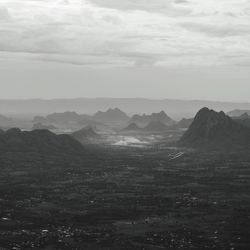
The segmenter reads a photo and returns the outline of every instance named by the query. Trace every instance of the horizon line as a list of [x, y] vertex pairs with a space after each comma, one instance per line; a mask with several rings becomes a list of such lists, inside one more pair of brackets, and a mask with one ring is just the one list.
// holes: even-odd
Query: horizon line
[[202, 99], [189, 99], [169, 98], [160, 98], [140, 97], [64, 97], [46, 98], [42, 98], [38, 97], [36, 98], [0, 98], [0, 101], [49, 101], [68, 100], [82, 100], [86, 99], [87, 100], [106, 99], [123, 99], [121, 100], [131, 99], [136, 100], [136, 99], [140, 100], [159, 101], [178, 101], [197, 102], [209, 102], [226, 103], [245, 104], [250, 104], [250, 101], [234, 101], [226, 100], [218, 101], [220, 100]]

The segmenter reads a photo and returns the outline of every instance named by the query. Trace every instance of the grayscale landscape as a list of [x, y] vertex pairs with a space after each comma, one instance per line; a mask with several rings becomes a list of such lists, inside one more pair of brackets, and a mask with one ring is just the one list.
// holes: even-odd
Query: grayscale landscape
[[193, 250], [250, 250], [250, 67], [250, 3], [245, 0], [133, 0], [0, 0], [0, 250], [52, 249], [67, 250]]

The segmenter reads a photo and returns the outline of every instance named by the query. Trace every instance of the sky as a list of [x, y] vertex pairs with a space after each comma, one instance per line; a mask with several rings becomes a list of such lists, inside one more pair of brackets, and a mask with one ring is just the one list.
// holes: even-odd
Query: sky
[[86, 0], [0, 0], [0, 98], [47, 98], [102, 97], [141, 97], [157, 99], [167, 98], [178, 99], [198, 99], [232, 101], [250, 101], [250, 0]]

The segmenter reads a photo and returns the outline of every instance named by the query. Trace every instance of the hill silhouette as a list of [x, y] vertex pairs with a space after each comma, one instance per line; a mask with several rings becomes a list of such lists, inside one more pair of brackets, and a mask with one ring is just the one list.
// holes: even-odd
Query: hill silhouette
[[24, 152], [53, 153], [59, 153], [66, 154], [68, 153], [73, 154], [78, 153], [82, 153], [84, 150], [81, 144], [69, 136], [67, 135], [57, 135], [47, 130], [43, 130], [23, 131], [17, 128], [13, 128], [8, 130], [5, 132], [0, 133], [0, 151], [10, 152], [15, 151], [20, 152]]
[[250, 114], [246, 113], [242, 114], [240, 117], [239, 115], [239, 119], [244, 120], [245, 119], [249, 119], [250, 118]]
[[121, 130], [124, 131], [138, 131], [142, 129], [135, 123], [130, 123], [128, 126]]
[[35, 116], [33, 120], [33, 123], [49, 124], [53, 123], [54, 124], [65, 124], [75, 122], [75, 123], [79, 122], [83, 120], [90, 120], [91, 118], [91, 116], [78, 114], [79, 113], [68, 111], [61, 113], [54, 113], [50, 114], [45, 117], [41, 116]]
[[238, 123], [245, 126], [250, 128], [250, 115], [247, 113], [242, 114], [241, 116], [237, 117], [233, 117], [233, 120]]
[[97, 133], [95, 131], [92, 127], [88, 126], [89, 127], [85, 127], [80, 130], [77, 131], [71, 134], [71, 138], [72, 137], [76, 140], [82, 144], [87, 144], [96, 142], [101, 139], [101, 136]]
[[125, 112], [124, 112], [117, 108], [111, 109], [111, 108], [106, 111], [99, 111], [93, 115], [93, 119], [96, 121], [106, 123], [121, 123], [126, 122], [130, 119]]
[[60, 113], [55, 113], [51, 114], [46, 117], [48, 121], [53, 122], [60, 122], [64, 123], [65, 122], [74, 121], [78, 122], [82, 119], [81, 115], [80, 115], [75, 112], [66, 111], [68, 112]]
[[173, 125], [175, 122], [163, 111], [162, 111], [158, 113], [153, 113], [150, 115], [142, 114], [144, 115], [135, 115], [131, 118], [130, 122], [133, 123], [137, 123], [135, 124], [140, 125], [144, 126], [150, 123], [151, 122], [156, 122], [158, 121], [166, 125]]
[[43, 124], [50, 124], [51, 123], [46, 117], [40, 116], [35, 116], [33, 119], [33, 123], [36, 124], [40, 123]]
[[250, 129], [236, 122], [228, 116], [223, 112], [216, 112], [207, 108], [204, 108], [199, 111], [195, 117], [193, 122], [187, 131], [180, 140], [179, 143], [181, 146], [185, 146], [199, 148], [199, 147], [212, 148], [219, 148], [223, 149], [233, 148], [246, 147], [250, 146]]
[[181, 128], [189, 128], [193, 121], [193, 118], [188, 119], [184, 118], [183, 119], [179, 121], [176, 125], [176, 127]]
[[237, 117], [241, 116], [246, 113], [246, 114], [250, 115], [250, 109], [246, 110], [247, 109], [234, 109], [236, 110], [229, 111], [227, 114], [228, 116], [233, 117]]
[[66, 110], [71, 110], [81, 114], [91, 114], [99, 110], [105, 110], [111, 107], [116, 107], [128, 113], [134, 114], [158, 112], [160, 110], [168, 109], [168, 115], [178, 120], [184, 117], [193, 117], [199, 109], [206, 106], [218, 110], [224, 110], [227, 112], [234, 109], [246, 109], [250, 110], [250, 103], [242, 103], [214, 101], [196, 100], [153, 99], [139, 98], [80, 98], [70, 99], [66, 99], [53, 99], [49, 100], [41, 99], [11, 100], [0, 100], [0, 113], [9, 114], [13, 113], [18, 114], [46, 114], [51, 112], [52, 109], [55, 112], [63, 112]]
[[57, 128], [53, 125], [38, 123], [35, 123], [32, 128], [32, 130], [45, 130], [43, 129], [48, 130], [53, 130]]
[[163, 123], [160, 121], [151, 121], [144, 129], [145, 131], [149, 131], [160, 132], [165, 131], [167, 128], [167, 126]]

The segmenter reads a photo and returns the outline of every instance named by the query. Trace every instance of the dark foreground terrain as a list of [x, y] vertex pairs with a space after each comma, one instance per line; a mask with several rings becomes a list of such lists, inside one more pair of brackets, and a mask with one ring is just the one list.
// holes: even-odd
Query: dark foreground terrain
[[189, 151], [172, 149], [117, 149], [107, 148], [88, 150], [83, 156], [43, 155], [36, 153], [0, 153], [0, 249], [82, 249], [90, 250], [101, 249], [110, 250], [148, 249], [152, 250], [165, 249], [191, 249], [246, 250], [250, 248], [250, 152], [221, 154], [217, 153], [201, 153]]

